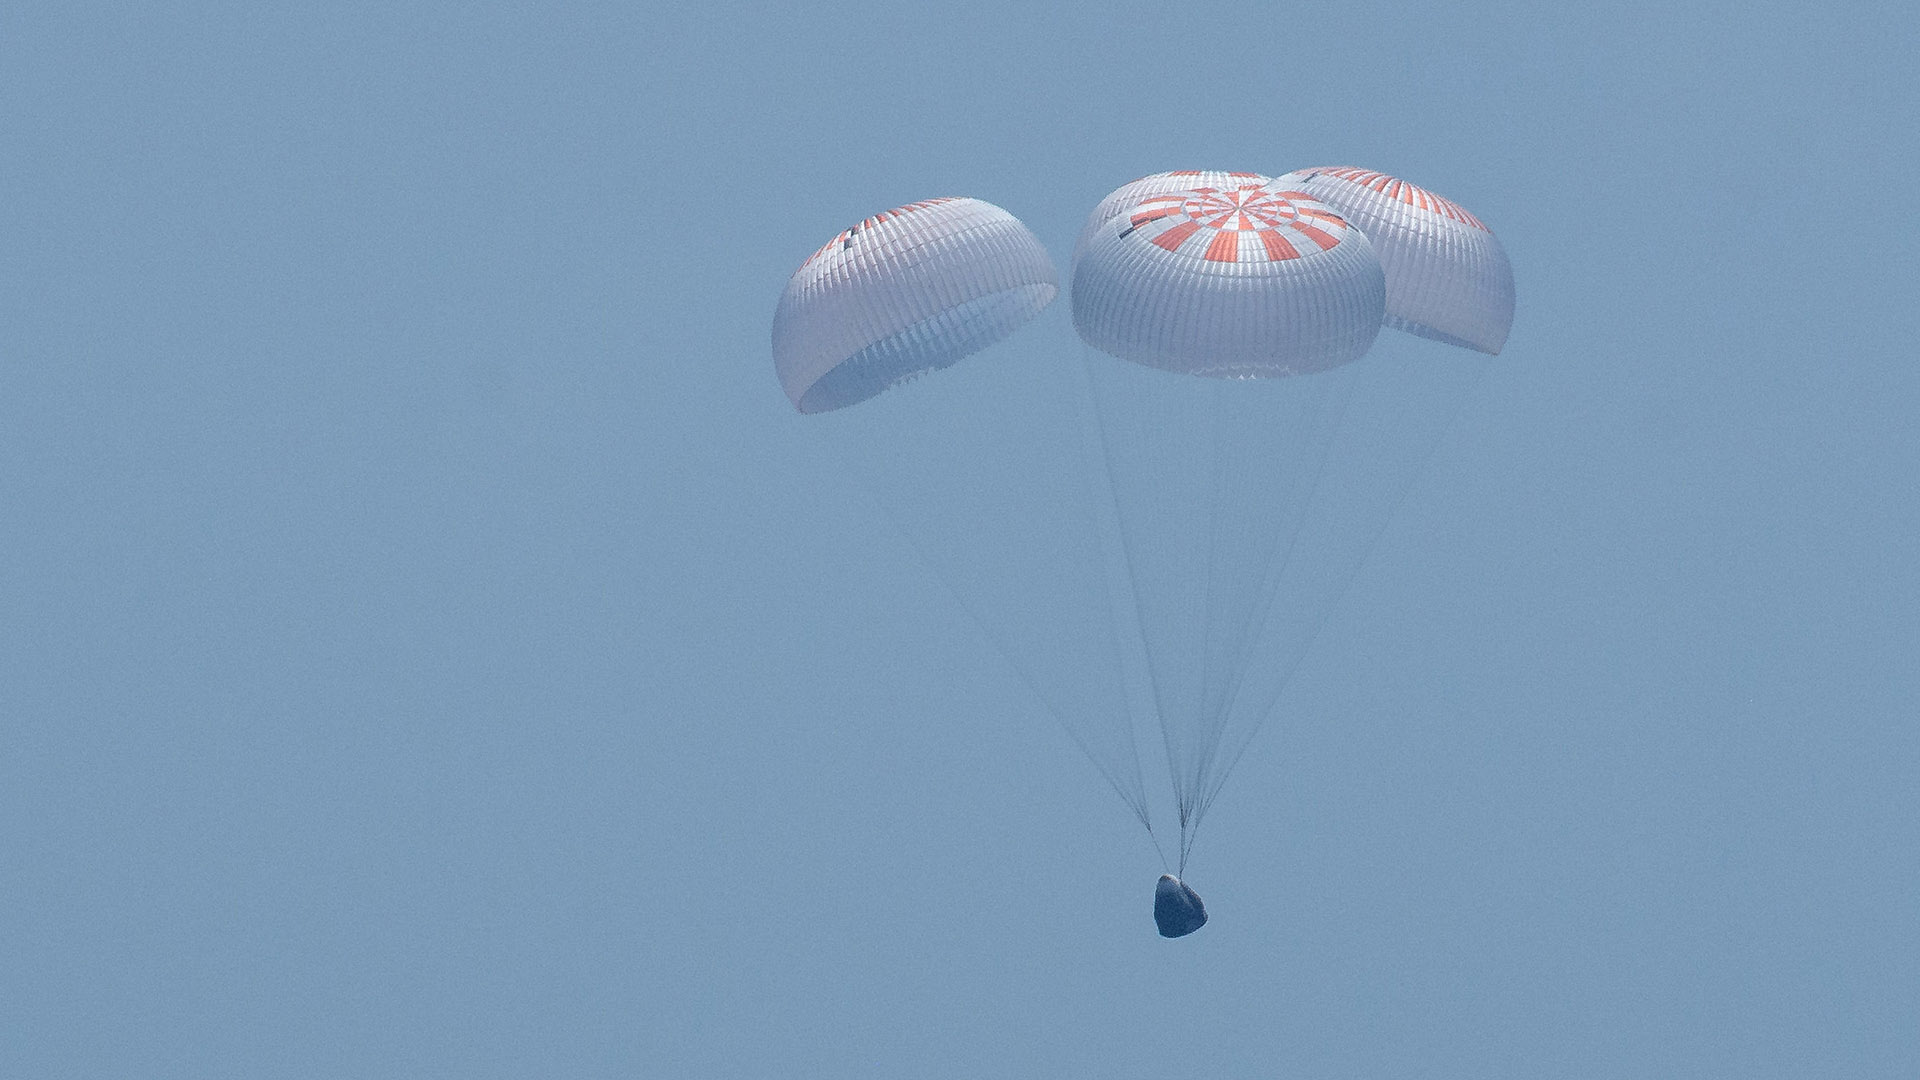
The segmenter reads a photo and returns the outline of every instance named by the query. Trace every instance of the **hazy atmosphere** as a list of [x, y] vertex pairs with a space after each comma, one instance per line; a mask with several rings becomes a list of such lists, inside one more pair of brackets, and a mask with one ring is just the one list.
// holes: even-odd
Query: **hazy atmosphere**
[[[490, 4], [97, 5], [22, 3], [0, 10], [0, 1075], [26, 1077], [1909, 1077], [1920, 1074], [1920, 503], [1915, 496], [1920, 220], [1899, 181], [1920, 165], [1919, 19], [1908, 6], [1338, 4], [1321, 7]], [[1084, 612], [1007, 578], [1039, 615], [995, 618], [912, 532], [944, 509], [948, 553], [996, 551], [1010, 522], [935, 497], [850, 426], [796, 413], [774, 377], [769, 325], [788, 275], [840, 230], [887, 207], [968, 195], [1016, 214], [1066, 275], [1086, 213], [1116, 185], [1164, 169], [1286, 170], [1339, 164], [1389, 171], [1469, 206], [1505, 243], [1519, 297], [1511, 337], [1465, 395], [1208, 814], [1186, 871], [1213, 918], [1190, 938], [1161, 940], [1149, 915], [1161, 856], [1035, 691], [1086, 677], [1068, 658]], [[1029, 325], [970, 360], [984, 376], [1074, 382], [1085, 360], [1063, 296]], [[949, 479], [994, 494], [1005, 475], [986, 457], [952, 455]], [[1384, 332], [1369, 358], [1416, 364], [1447, 346]], [[1039, 559], [995, 562], [1070, 588]]]

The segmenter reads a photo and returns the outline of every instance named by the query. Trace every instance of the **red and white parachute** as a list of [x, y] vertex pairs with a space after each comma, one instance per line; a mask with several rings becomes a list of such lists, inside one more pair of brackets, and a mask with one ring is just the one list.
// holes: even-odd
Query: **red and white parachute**
[[1514, 311], [1514, 286], [1511, 265], [1499, 240], [1480, 219], [1457, 203], [1384, 173], [1347, 166], [1298, 170], [1280, 178], [1283, 184], [1295, 187], [1328, 204], [1372, 239], [1387, 281], [1386, 326], [1494, 355], [1499, 353], [1509, 335]]
[[1217, 377], [1267, 377], [1323, 370], [1356, 360], [1369, 349], [1381, 326], [1386, 292], [1381, 266], [1367, 238], [1321, 202], [1252, 174], [1227, 174], [1229, 185], [1130, 197], [1090, 230], [1075, 266], [1072, 295], [1075, 324], [1086, 343], [1117, 357], [1163, 369]]
[[[1202, 818], [1481, 370], [1484, 358], [1367, 354], [1385, 325], [1492, 355], [1505, 343], [1513, 314], [1513, 278], [1503, 249], [1478, 218], [1451, 202], [1377, 172], [1321, 168], [1284, 174], [1190, 171], [1155, 174], [1123, 185], [1098, 203], [1075, 242], [1071, 305], [1084, 365], [1055, 406], [1036, 405], [1039, 365], [974, 365], [899, 393], [823, 425], [857, 440], [848, 457], [863, 467], [918, 469], [881, 484], [881, 500], [1151, 832], [1133, 717], [1163, 747], [1179, 820], [1181, 867]], [[1044, 248], [1011, 214], [975, 199], [934, 199], [879, 214], [838, 235], [792, 275], [773, 318], [773, 356], [781, 387], [802, 413], [839, 411], [1004, 339], [1056, 297], [1058, 281]], [[1106, 460], [1082, 462], [1094, 496], [1079, 509], [1029, 480], [1096, 445]], [[1091, 532], [1045, 572], [1042, 536], [1059, 545], [1069, 517]], [[1073, 624], [1062, 599], [1068, 579], [1081, 583], [1087, 622]], [[1079, 442], [1080, 420], [1090, 405], [1099, 439]], [[1110, 686], [1062, 681], [1091, 673]]]
[[1137, 179], [1119, 187], [1101, 199], [1089, 215], [1076, 243], [1073, 257], [1076, 264], [1100, 226], [1121, 213], [1130, 211], [1146, 198], [1201, 189], [1230, 190], [1249, 183], [1260, 184], [1269, 178], [1257, 173], [1207, 170], [1182, 170], [1154, 174]]

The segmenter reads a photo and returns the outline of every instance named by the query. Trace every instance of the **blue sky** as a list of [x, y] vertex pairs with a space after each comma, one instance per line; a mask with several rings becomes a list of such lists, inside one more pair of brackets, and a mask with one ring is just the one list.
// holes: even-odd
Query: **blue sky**
[[[1909, 1076], [1920, 1070], [1916, 690], [1916, 229], [1900, 184], [1916, 163], [1915, 15], [1896, 4], [1804, 7], [1351, 4], [1282, 10], [1110, 5], [919, 7], [340, 5], [298, 14], [243, 4], [24, 4], [0, 17], [0, 939], [0, 1074], [27, 1076], [1239, 1076]], [[1500, 233], [1519, 284], [1515, 330], [1209, 819], [1195, 876], [1215, 921], [1191, 939], [1160, 941], [1147, 918], [1157, 862], [1128, 814], [773, 378], [766, 335], [786, 275], [834, 232], [877, 210], [933, 195], [975, 195], [1021, 216], [1064, 265], [1086, 209], [1118, 183], [1163, 168], [1285, 169], [1343, 162], [1391, 171], [1465, 203]], [[1049, 363], [1073, 342], [1060, 304], [982, 361]]]

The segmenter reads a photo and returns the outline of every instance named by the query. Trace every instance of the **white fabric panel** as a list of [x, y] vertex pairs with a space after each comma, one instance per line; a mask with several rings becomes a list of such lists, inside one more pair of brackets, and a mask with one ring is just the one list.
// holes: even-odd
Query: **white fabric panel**
[[1382, 270], [1367, 237], [1325, 206], [1310, 199], [1281, 196], [1270, 181], [1224, 192], [1204, 189], [1148, 197], [1131, 209], [1118, 210], [1094, 232], [1075, 268], [1072, 291], [1074, 322], [1085, 342], [1116, 357], [1159, 368], [1212, 377], [1274, 377], [1325, 370], [1357, 359], [1369, 349], [1382, 324], [1386, 292]]
[[1299, 170], [1279, 177], [1277, 183], [1303, 191], [1333, 207], [1371, 239], [1387, 278], [1386, 326], [1491, 354], [1498, 354], [1508, 336], [1514, 311], [1514, 287], [1511, 266], [1500, 242], [1482, 221], [1457, 204], [1391, 176], [1350, 166]]
[[1058, 278], [1045, 249], [1025, 226], [1001, 208], [970, 198], [943, 198], [914, 203], [878, 214], [839, 234], [793, 274], [776, 308], [771, 339], [776, 373], [791, 402], [802, 412], [820, 412], [855, 404], [919, 374], [943, 368], [1003, 338], [1038, 313], [1058, 295]]
[[1271, 178], [1257, 173], [1204, 170], [1185, 170], [1159, 173], [1136, 179], [1112, 191], [1099, 202], [1088, 218], [1076, 242], [1073, 258], [1076, 265], [1099, 228], [1116, 215], [1131, 209], [1144, 199], [1152, 196], [1207, 187], [1229, 190], [1247, 184], [1263, 184]]

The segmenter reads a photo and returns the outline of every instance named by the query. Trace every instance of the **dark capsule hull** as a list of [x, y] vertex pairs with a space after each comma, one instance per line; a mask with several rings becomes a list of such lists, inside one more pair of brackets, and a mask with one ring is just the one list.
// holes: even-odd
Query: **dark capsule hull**
[[1207, 915], [1201, 898], [1183, 882], [1171, 875], [1162, 875], [1156, 887], [1154, 917], [1160, 935], [1169, 938], [1177, 938], [1194, 932], [1206, 923]]

